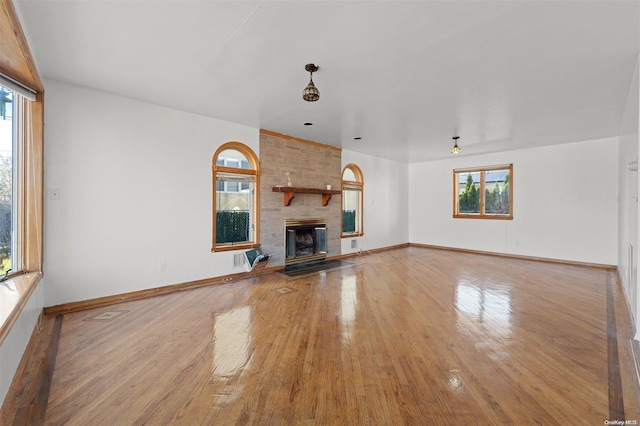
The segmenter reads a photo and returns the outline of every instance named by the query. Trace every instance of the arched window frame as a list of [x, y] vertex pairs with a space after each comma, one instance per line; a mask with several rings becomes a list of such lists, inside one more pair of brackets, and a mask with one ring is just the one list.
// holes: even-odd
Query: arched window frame
[[[212, 251], [214, 252], [255, 248], [260, 247], [259, 237], [260, 233], [259, 228], [260, 221], [259, 216], [260, 211], [259, 204], [260, 172], [260, 166], [258, 158], [251, 148], [240, 142], [231, 141], [221, 145], [215, 152], [212, 159]], [[254, 183], [251, 195], [251, 236], [250, 241], [234, 243], [216, 243], [217, 194], [217, 182], [219, 174], [227, 173], [250, 176], [254, 177]], [[248, 169], [217, 165], [217, 159], [225, 150], [235, 150], [240, 152], [247, 158], [250, 168]]]
[[[361, 236], [364, 234], [363, 227], [363, 191], [364, 181], [361, 169], [356, 164], [350, 163], [344, 167], [341, 175], [342, 183], [342, 220], [341, 228], [342, 232], [341, 237], [345, 238]], [[355, 231], [351, 232], [349, 231], [345, 232], [344, 229], [345, 225], [344, 220], [345, 203], [348, 199], [346, 191], [354, 192], [355, 191], [357, 195], [357, 199], [355, 225]], [[345, 173], [349, 169], [355, 177], [355, 180], [345, 180]]]

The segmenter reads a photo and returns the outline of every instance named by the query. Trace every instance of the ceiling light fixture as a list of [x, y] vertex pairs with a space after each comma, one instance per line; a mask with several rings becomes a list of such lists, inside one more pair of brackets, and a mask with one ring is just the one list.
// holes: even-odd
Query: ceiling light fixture
[[318, 71], [319, 67], [313, 64], [307, 64], [304, 69], [310, 73], [310, 81], [306, 87], [303, 92], [303, 100], [310, 102], [316, 102], [319, 98], [319, 91], [315, 86], [313, 82], [312, 77], [313, 72]]
[[457, 141], [459, 138], [459, 136], [455, 136], [452, 138], [454, 141], [454, 145], [451, 150], [451, 153], [454, 154], [458, 154], [461, 152], [461, 148], [457, 145]]

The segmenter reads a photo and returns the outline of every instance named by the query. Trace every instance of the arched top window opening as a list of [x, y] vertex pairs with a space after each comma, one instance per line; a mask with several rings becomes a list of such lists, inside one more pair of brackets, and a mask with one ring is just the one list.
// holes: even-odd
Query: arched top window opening
[[342, 177], [343, 184], [346, 183], [350, 184], [363, 185], [363, 175], [360, 169], [357, 165], [351, 163], [345, 166], [343, 170]]
[[363, 235], [363, 189], [364, 181], [362, 171], [357, 165], [350, 163], [344, 167], [342, 174], [342, 237], [351, 237]]
[[212, 251], [237, 250], [242, 249], [259, 247], [259, 162], [257, 157], [249, 147], [239, 142], [228, 142], [219, 147], [212, 158], [213, 190], [213, 238]]
[[213, 164], [214, 168], [217, 167], [240, 169], [256, 172], [259, 172], [259, 162], [256, 156], [248, 146], [238, 142], [228, 142], [218, 148], [213, 158]]

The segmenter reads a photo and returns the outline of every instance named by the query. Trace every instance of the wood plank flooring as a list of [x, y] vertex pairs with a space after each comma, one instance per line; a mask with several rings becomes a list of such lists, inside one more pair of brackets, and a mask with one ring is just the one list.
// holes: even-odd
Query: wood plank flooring
[[603, 424], [607, 421], [640, 421], [640, 396], [633, 355], [634, 343], [628, 311], [614, 270], [539, 262], [441, 250], [411, 247], [351, 258], [352, 265], [294, 278], [272, 273], [164, 296], [63, 315], [46, 409], [37, 414], [42, 390], [49, 385], [35, 373], [46, 370], [45, 354], [55, 333], [55, 318], [45, 318], [25, 357], [21, 379], [13, 386], [1, 412], [0, 424], [95, 425], [420, 425], [442, 424], [515, 425]]

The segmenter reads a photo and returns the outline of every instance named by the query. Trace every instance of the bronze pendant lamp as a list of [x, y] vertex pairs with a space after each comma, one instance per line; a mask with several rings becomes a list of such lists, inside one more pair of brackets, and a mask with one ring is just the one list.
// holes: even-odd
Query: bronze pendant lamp
[[310, 102], [316, 102], [319, 98], [319, 92], [313, 82], [312, 78], [313, 72], [318, 71], [319, 67], [314, 64], [308, 64], [305, 66], [305, 70], [310, 73], [310, 81], [306, 87], [303, 92], [303, 100]]

